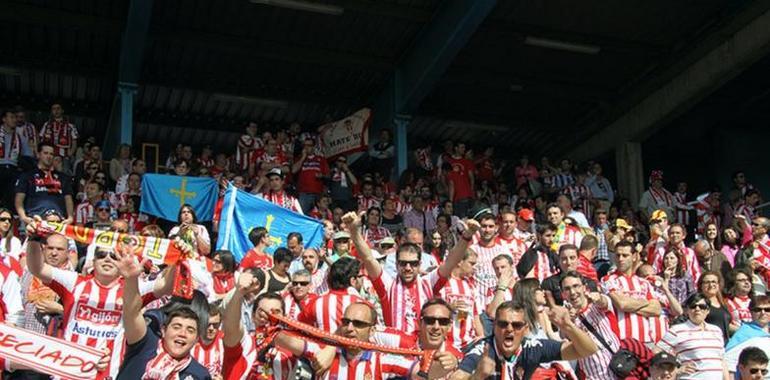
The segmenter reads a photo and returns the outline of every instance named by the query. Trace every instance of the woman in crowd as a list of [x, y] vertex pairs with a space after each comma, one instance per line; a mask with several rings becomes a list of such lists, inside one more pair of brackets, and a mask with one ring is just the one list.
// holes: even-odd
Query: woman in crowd
[[235, 279], [234, 274], [236, 269], [236, 265], [234, 257], [230, 251], [224, 250], [218, 250], [213, 253], [211, 268], [213, 291], [212, 298], [219, 300], [223, 298], [235, 285]]
[[110, 161], [109, 170], [111, 180], [115, 183], [124, 175], [130, 173], [131, 169], [131, 146], [127, 144], [120, 144], [117, 150], [115, 157]]
[[718, 272], [710, 271], [702, 272], [699, 282], [698, 287], [699, 292], [706, 298], [706, 302], [710, 309], [708, 314], [704, 320], [708, 323], [717, 326], [722, 332], [724, 342], [726, 342], [730, 333], [740, 326], [736, 323], [732, 323], [732, 319], [722, 294], [722, 290], [724, 287], [724, 282], [722, 277]]
[[430, 240], [428, 240], [429, 243], [426, 248], [428, 248], [430, 254], [435, 258], [437, 263], [440, 265], [443, 261], [447, 252], [447, 248], [444, 243], [441, 235], [438, 231], [434, 229], [430, 235]]
[[720, 250], [725, 256], [733, 267], [735, 266], [735, 258], [738, 253], [740, 249], [739, 242], [739, 236], [735, 229], [731, 227], [727, 227], [729, 228], [725, 228], [722, 234], [721, 246]]
[[457, 242], [457, 235], [454, 228], [452, 228], [452, 217], [447, 214], [439, 214], [436, 219], [436, 227], [435, 232], [439, 233], [441, 237], [441, 241], [445, 249], [448, 250], [452, 248]]
[[659, 274], [663, 279], [668, 281], [668, 287], [673, 295], [680, 304], [684, 304], [687, 299], [696, 291], [694, 282], [690, 276], [686, 276], [683, 264], [682, 253], [678, 248], [673, 247], [664, 254], [663, 261], [663, 269]]
[[178, 220], [178, 225], [173, 227], [169, 233], [169, 237], [173, 237], [177, 236], [190, 245], [195, 255], [200, 255], [207, 256], [210, 252], [211, 246], [209, 234], [205, 226], [196, 223], [198, 220], [194, 209], [189, 204], [185, 204], [179, 209]]
[[0, 257], [3, 263], [12, 268], [14, 268], [10, 265], [18, 265], [22, 250], [21, 241], [13, 234], [13, 215], [7, 208], [1, 207], [0, 212]]
[[733, 321], [739, 324], [745, 322], [751, 322], [752, 318], [749, 306], [751, 300], [752, 292], [751, 272], [749, 268], [742, 266], [732, 270], [728, 276], [729, 281], [731, 285], [727, 294], [728, 297], [726, 302]]
[[717, 250], [721, 250], [722, 243], [717, 224], [710, 221], [705, 227], [704, 232], [704, 239], [710, 244], [711, 248]]
[[266, 276], [262, 291], [270, 293], [279, 293], [285, 289], [290, 283], [290, 278], [288, 270], [292, 260], [292, 253], [286, 248], [281, 247], [276, 249], [273, 255], [273, 267], [264, 271]]
[[538, 280], [534, 278], [528, 278], [517, 282], [513, 289], [513, 301], [520, 303], [525, 306], [525, 319], [529, 327], [529, 337], [535, 339], [548, 339], [561, 340], [559, 334], [554, 331], [546, 312], [546, 300], [544, 291], [540, 288], [540, 284]]
[[653, 351], [657, 353], [662, 351], [676, 357], [680, 364], [690, 367], [689, 373], [680, 379], [728, 379], [727, 369], [723, 363], [725, 341], [722, 332], [719, 327], [709, 323], [707, 316], [713, 308], [709, 303], [709, 296], [700, 293], [696, 293], [689, 297], [686, 303], [686, 309], [687, 321], [683, 323], [672, 326], [666, 334], [657, 344]]

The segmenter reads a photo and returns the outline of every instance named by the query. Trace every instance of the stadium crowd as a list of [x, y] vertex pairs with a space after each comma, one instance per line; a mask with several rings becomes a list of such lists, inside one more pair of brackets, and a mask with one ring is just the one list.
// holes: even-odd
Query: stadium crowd
[[[266, 228], [256, 227], [248, 234], [254, 248], [237, 254], [215, 248], [219, 222], [200, 223], [192, 206], [181, 206], [177, 221], [165, 221], [140, 213], [142, 177], [149, 170], [128, 145], [121, 145], [113, 159], [106, 160], [94, 138], [80, 136], [60, 105], [53, 104], [49, 121], [37, 127], [28, 121], [23, 108], [3, 110], [0, 141], [0, 263], [1, 317], [6, 323], [101, 350], [98, 379], [369, 379], [392, 378], [470, 379], [769, 379], [767, 347], [746, 345], [754, 338], [769, 342], [770, 220], [760, 215], [761, 195], [739, 170], [733, 177], [734, 188], [693, 196], [685, 182], [669, 181], [677, 191], [666, 190], [662, 171], [651, 171], [648, 188], [637, 205], [617, 194], [598, 162], [574, 163], [567, 159], [533, 161], [523, 154], [515, 164], [499, 159], [491, 147], [475, 152], [462, 141], [444, 141], [437, 153], [429, 143], [414, 150], [409, 170], [392, 182], [395, 149], [390, 131], [384, 130], [363, 158], [362, 170], [353, 171], [345, 156], [324, 158], [317, 136], [294, 123], [286, 129], [264, 130], [250, 122], [234, 148], [215, 151], [206, 145], [197, 155], [189, 145], [178, 144], [164, 165], [171, 175], [216, 178], [223, 193], [227, 183], [324, 223], [324, 245], [306, 248], [303, 235], [294, 232], [271, 254], [265, 253], [274, 242]], [[41, 221], [58, 222], [151, 237], [169, 237], [207, 271], [195, 276], [192, 300], [172, 295], [178, 270], [138, 261], [129, 247], [113, 250], [79, 244], [61, 235], [39, 233]], [[312, 340], [286, 328], [275, 331], [275, 312], [338, 336], [394, 347], [435, 351], [429, 367], [420, 369], [420, 358]], [[6, 379], [45, 379], [49, 376], [3, 359]]]

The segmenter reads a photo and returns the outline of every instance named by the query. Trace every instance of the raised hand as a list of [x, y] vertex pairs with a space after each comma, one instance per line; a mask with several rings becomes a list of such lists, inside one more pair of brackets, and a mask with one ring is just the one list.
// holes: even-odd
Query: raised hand
[[150, 259], [145, 259], [140, 263], [137, 257], [133, 253], [133, 246], [126, 244], [124, 244], [121, 249], [115, 252], [118, 259], [116, 262], [116, 267], [123, 278], [134, 278], [139, 276], [143, 271], [143, 263]]
[[432, 379], [441, 378], [446, 376], [457, 368], [458, 364], [458, 360], [455, 356], [448, 352], [444, 351], [436, 351], [433, 356], [428, 378]]
[[260, 283], [258, 279], [249, 271], [244, 271], [246, 272], [241, 273], [237, 281], [237, 287], [238, 291], [245, 295], [253, 292], [259, 289]]
[[548, 315], [552, 323], [560, 327], [564, 326], [571, 322], [571, 317], [569, 311], [565, 308], [561, 306], [551, 306], [548, 312]]
[[351, 230], [360, 228], [362, 223], [361, 217], [355, 212], [349, 212], [345, 214], [344, 214], [341, 219], [348, 227]]

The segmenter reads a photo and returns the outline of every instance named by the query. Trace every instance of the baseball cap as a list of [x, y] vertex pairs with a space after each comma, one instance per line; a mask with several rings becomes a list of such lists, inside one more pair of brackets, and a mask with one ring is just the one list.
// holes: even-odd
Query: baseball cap
[[659, 210], [656, 210], [651, 214], [650, 221], [657, 221], [667, 219], [668, 217], [665, 211], [661, 209], [657, 209]]
[[624, 229], [629, 230], [633, 229], [633, 227], [627, 223], [624, 219], [618, 218], [615, 222], [615, 226], [619, 228], [623, 228]]
[[344, 239], [344, 238], [349, 239], [350, 239], [351, 236], [350, 235], [347, 231], [337, 231], [333, 236], [333, 240]]
[[110, 202], [106, 200], [101, 200], [96, 203], [95, 208], [97, 209], [101, 208], [105, 208], [110, 209], [111, 207]]
[[534, 221], [534, 215], [533, 211], [527, 208], [523, 208], [517, 214], [520, 219], [531, 222], [532, 221]]
[[274, 168], [272, 169], [266, 173], [266, 177], [268, 177], [269, 178], [271, 176], [276, 175], [282, 178], [283, 178], [283, 174], [280, 168]]
[[675, 357], [665, 352], [660, 352], [654, 356], [651, 360], [651, 366], [657, 366], [663, 364], [671, 364], [678, 367], [679, 363]]

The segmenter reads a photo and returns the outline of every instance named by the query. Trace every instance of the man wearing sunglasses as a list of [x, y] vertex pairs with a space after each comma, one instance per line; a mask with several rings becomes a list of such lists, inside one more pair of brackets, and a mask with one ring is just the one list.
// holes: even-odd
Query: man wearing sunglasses
[[[336, 347], [331, 366], [326, 372], [317, 379], [323, 380], [338, 379], [391, 379], [400, 378], [419, 379], [419, 361], [404, 356], [364, 350], [354, 347]], [[366, 342], [370, 342], [374, 333], [377, 319], [377, 313], [370, 303], [362, 301], [351, 303], [346, 309], [340, 324], [335, 331], [335, 335]], [[287, 350], [297, 357], [307, 358], [313, 363], [319, 362], [319, 356], [328, 353], [329, 346], [324, 349], [318, 344], [285, 334], [280, 334], [275, 338], [276, 345]], [[457, 359], [452, 353], [445, 351], [437, 351], [432, 358], [432, 362], [428, 375], [428, 379], [438, 379], [443, 378], [456, 368]]]
[[489, 377], [503, 379], [529, 379], [541, 363], [562, 360], [578, 360], [594, 354], [598, 349], [592, 338], [573, 323], [567, 309], [555, 305], [549, 312], [549, 317], [568, 340], [561, 342], [548, 339], [531, 340], [524, 337], [530, 332], [525, 317], [525, 306], [513, 301], [509, 301], [500, 305], [496, 311], [495, 315], [493, 336], [483, 339], [471, 348], [460, 363], [459, 370], [452, 376], [453, 380], [464, 380], [472, 378], [485, 379]]
[[768, 369], [768, 356], [762, 349], [755, 347], [749, 347], [742, 351], [739, 358], [738, 375], [734, 379], [747, 380], [758, 380], [767, 379], [770, 372]]
[[310, 292], [311, 282], [311, 274], [306, 270], [302, 269], [295, 272], [291, 275], [291, 281], [283, 295], [284, 299], [284, 308], [288, 317], [296, 320], [300, 313], [301, 309], [307, 305], [312, 300], [317, 296]]
[[741, 326], [732, 336], [725, 347], [726, 354], [725, 359], [728, 367], [731, 372], [735, 372], [739, 362], [738, 355], [747, 347], [755, 346], [764, 348], [770, 352], [770, 320], [770, 296], [764, 295], [760, 295], [752, 298], [749, 304], [749, 308], [751, 315], [751, 321], [742, 323]]
[[398, 275], [394, 278], [384, 270], [382, 265], [374, 256], [363, 236], [361, 229], [362, 224], [360, 216], [353, 211], [344, 215], [342, 219], [351, 231], [351, 236], [363, 265], [382, 304], [383, 316], [386, 325], [402, 331], [407, 334], [411, 334], [417, 331], [421, 305], [433, 296], [435, 289], [440, 289], [450, 276], [453, 269], [459, 264], [468, 248], [468, 244], [479, 228], [479, 224], [474, 220], [467, 221], [467, 228], [461, 239], [450, 252], [444, 262], [435, 270], [430, 271], [424, 276], [420, 276], [421, 250], [416, 244], [406, 243], [397, 248], [396, 256]]
[[[37, 233], [36, 228], [41, 219], [35, 215], [33, 222], [26, 226], [29, 238], [27, 246], [27, 266], [30, 272], [45, 285], [50, 287], [60, 298], [71, 301], [64, 303], [63, 338], [68, 341], [100, 349], [108, 349], [111, 353], [110, 363], [107, 370], [96, 375], [98, 379], [116, 376], [123, 357], [123, 301], [120, 296], [124, 287], [124, 280], [118, 271], [116, 254], [112, 251], [99, 248], [94, 252], [93, 275], [80, 275], [75, 272], [54, 267], [43, 261], [41, 243], [43, 239]], [[143, 302], [147, 303], [171, 293], [174, 280], [174, 270], [170, 267], [164, 275], [149, 281], [139, 281], [139, 292]]]

